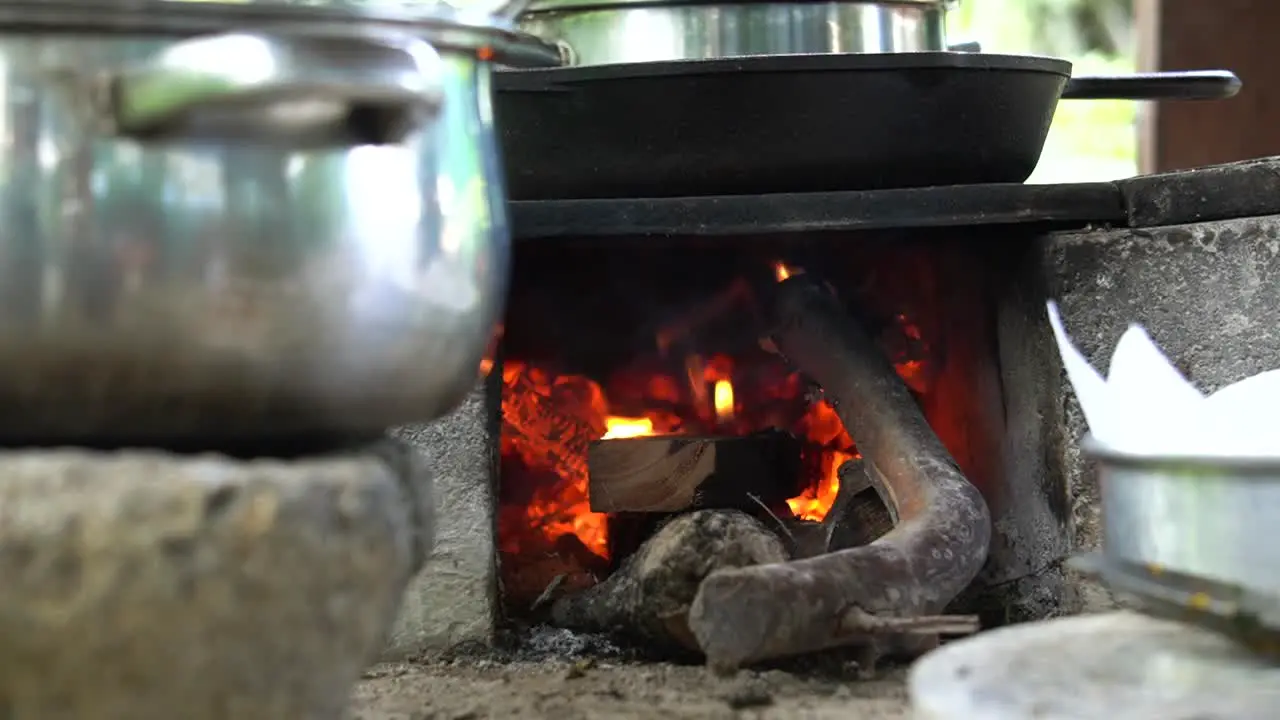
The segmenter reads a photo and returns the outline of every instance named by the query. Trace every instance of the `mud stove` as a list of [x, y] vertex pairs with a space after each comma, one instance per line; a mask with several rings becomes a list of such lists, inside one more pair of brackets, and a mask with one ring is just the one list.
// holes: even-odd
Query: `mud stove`
[[[1266, 280], [1280, 262], [1280, 160], [1266, 160], [1107, 183], [974, 186], [772, 196], [516, 202], [516, 273], [503, 333], [480, 386], [459, 410], [439, 422], [397, 431], [429, 458], [435, 470], [439, 525], [434, 555], [408, 592], [390, 650], [401, 656], [491, 640], [501, 626], [545, 621], [574, 629], [620, 632], [673, 651], [699, 649], [726, 666], [823, 648], [888, 616], [974, 613], [985, 627], [1109, 606], [1107, 593], [1063, 569], [1064, 558], [1097, 544], [1093, 483], [1077, 447], [1084, 425], [1060, 365], [1045, 314], [1045, 299], [1057, 298], [1072, 335], [1090, 356], [1111, 347], [1129, 322], [1142, 322], [1195, 382], [1208, 391], [1270, 367], [1280, 347], [1280, 287]], [[889, 542], [852, 553], [890, 531]]]

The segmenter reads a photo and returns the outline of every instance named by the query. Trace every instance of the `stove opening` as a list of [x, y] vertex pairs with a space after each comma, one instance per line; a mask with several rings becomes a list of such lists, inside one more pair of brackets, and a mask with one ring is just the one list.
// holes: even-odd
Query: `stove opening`
[[[987, 368], [986, 314], [979, 273], [965, 271], [968, 262], [938, 244], [811, 243], [782, 252], [769, 243], [601, 243], [519, 247], [499, 363], [502, 377], [498, 528], [501, 600], [507, 618], [544, 622], [553, 600], [597, 586], [621, 567], [663, 524], [696, 510], [740, 510], [774, 533], [790, 559], [869, 542], [893, 527], [892, 511], [857, 468], [858, 448], [823, 391], [781, 357], [770, 337], [772, 295], [779, 282], [796, 273], [807, 274], [832, 289], [889, 359], [936, 432], [977, 486], [998, 460], [999, 433], [987, 435], [972, 411], [977, 402], [999, 402], [998, 382], [984, 384], [996, 397], [978, 398]], [[848, 494], [832, 517], [843, 480]]]

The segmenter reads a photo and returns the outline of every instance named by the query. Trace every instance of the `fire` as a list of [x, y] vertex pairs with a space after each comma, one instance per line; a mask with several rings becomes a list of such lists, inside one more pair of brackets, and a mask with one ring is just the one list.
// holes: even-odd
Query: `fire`
[[774, 274], [777, 282], [781, 282], [795, 275], [804, 273], [802, 269], [793, 268], [780, 261], [774, 263]]
[[601, 439], [614, 439], [650, 436], [654, 434], [654, 428], [653, 421], [648, 418], [631, 418], [611, 416], [606, 418], [606, 432]]
[[[688, 337], [705, 318], [732, 311], [743, 301], [746, 285], [738, 282], [699, 311], [658, 333], [653, 357], [639, 357], [602, 383], [579, 374], [564, 374], [508, 358], [502, 364], [501, 497], [499, 507], [499, 548], [504, 555], [525, 558], [503, 566], [505, 588], [528, 580], [530, 596], [541, 594], [550, 577], [578, 577], [568, 582], [594, 582], [610, 560], [609, 516], [590, 511], [587, 451], [593, 440], [661, 435], [744, 435], [771, 428], [783, 428], [802, 440], [806, 487], [785, 503], [795, 517], [820, 522], [834, 504], [839, 488], [839, 467], [859, 454], [832, 405], [806, 395], [807, 382], [767, 346], [743, 351], [741, 355], [701, 354], [688, 350]], [[919, 330], [904, 316], [897, 317], [901, 348], [889, 353], [902, 378], [917, 392], [928, 384], [927, 347]], [[772, 265], [777, 282], [801, 274], [803, 270], [778, 262]], [[547, 569], [531, 570], [527, 577], [519, 576], [521, 563], [547, 563]]]
[[[823, 455], [817, 481], [799, 496], [786, 500], [794, 516], [804, 519], [818, 521], [823, 519], [835, 501], [839, 487], [838, 470], [845, 461], [857, 457], [856, 452], [849, 450], [834, 450]], [[812, 404], [803, 420], [806, 436], [821, 445], [829, 447], [851, 448], [853, 443], [832, 407], [824, 401]]]
[[730, 381], [726, 380], [717, 380], [714, 385], [713, 400], [716, 417], [721, 422], [726, 422], [733, 419], [734, 412], [734, 394], [733, 387]]
[[[566, 534], [575, 536], [591, 551], [603, 557], [607, 556], [606, 515], [590, 512], [587, 491], [586, 451], [590, 442], [607, 434], [607, 405], [600, 387], [588, 379], [574, 376], [554, 377], [541, 369], [506, 360], [502, 369], [503, 382], [501, 451], [503, 456], [517, 458], [528, 468], [546, 473], [552, 482], [540, 483], [532, 489], [525, 508], [500, 507], [499, 526], [506, 528], [525, 526], [538, 529], [538, 533], [551, 542]], [[524, 533], [500, 533], [504, 551], [518, 553], [524, 550], [530, 535]], [[520, 517], [511, 516], [512, 509], [519, 510]], [[573, 409], [572, 413], [564, 412], [561, 408]]]
[[607, 515], [590, 511], [586, 451], [593, 440], [676, 434], [744, 434], [772, 427], [784, 427], [807, 441], [815, 454], [810, 465], [818, 470], [807, 490], [787, 502], [795, 516], [820, 521], [836, 499], [839, 464], [854, 455], [853, 444], [830, 405], [822, 401], [809, 403], [803, 395], [804, 384], [798, 375], [774, 366], [770, 382], [753, 390], [751, 407], [743, 406], [733, 380], [736, 368], [732, 359], [719, 355], [704, 359], [695, 355], [685, 359], [683, 377], [657, 375], [622, 384], [628, 408], [635, 406], [634, 394], [656, 406], [669, 406], [673, 411], [644, 410], [643, 415], [616, 410], [599, 383], [579, 375], [556, 375], [511, 359], [504, 362], [502, 457], [519, 459], [525, 469], [541, 472], [542, 481], [534, 484], [525, 503], [506, 503], [500, 510], [502, 551], [515, 554], [552, 548], [560, 537], [569, 533], [600, 558], [608, 558]]

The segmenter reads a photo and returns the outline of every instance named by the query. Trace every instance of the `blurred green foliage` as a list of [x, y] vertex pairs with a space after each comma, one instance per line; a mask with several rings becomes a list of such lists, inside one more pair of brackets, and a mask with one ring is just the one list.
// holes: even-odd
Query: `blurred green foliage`
[[[1132, 41], [1132, 0], [962, 0], [950, 18], [949, 33], [952, 41], [980, 41], [985, 52], [1056, 55], [1073, 61], [1075, 74], [1128, 73], [1135, 69]], [[1126, 101], [1064, 101], [1059, 105], [1040, 164], [1030, 182], [1064, 182], [1112, 179], [1136, 173], [1138, 103]], [[1110, 39], [1099, 42], [1098, 37], [1104, 34]], [[1099, 24], [1109, 27], [1100, 33]]]

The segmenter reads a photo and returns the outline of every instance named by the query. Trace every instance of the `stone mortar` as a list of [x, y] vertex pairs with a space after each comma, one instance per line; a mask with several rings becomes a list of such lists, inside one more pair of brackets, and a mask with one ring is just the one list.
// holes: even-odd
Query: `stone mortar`
[[218, 455], [178, 456], [156, 451], [95, 452], [75, 449], [0, 452], [0, 717], [11, 720], [334, 720], [342, 716], [350, 689], [382, 647], [407, 582], [428, 549], [418, 545], [431, 534], [430, 513], [418, 492], [425, 480], [405, 477], [404, 450], [388, 444], [360, 451], [296, 460], [237, 460]]

